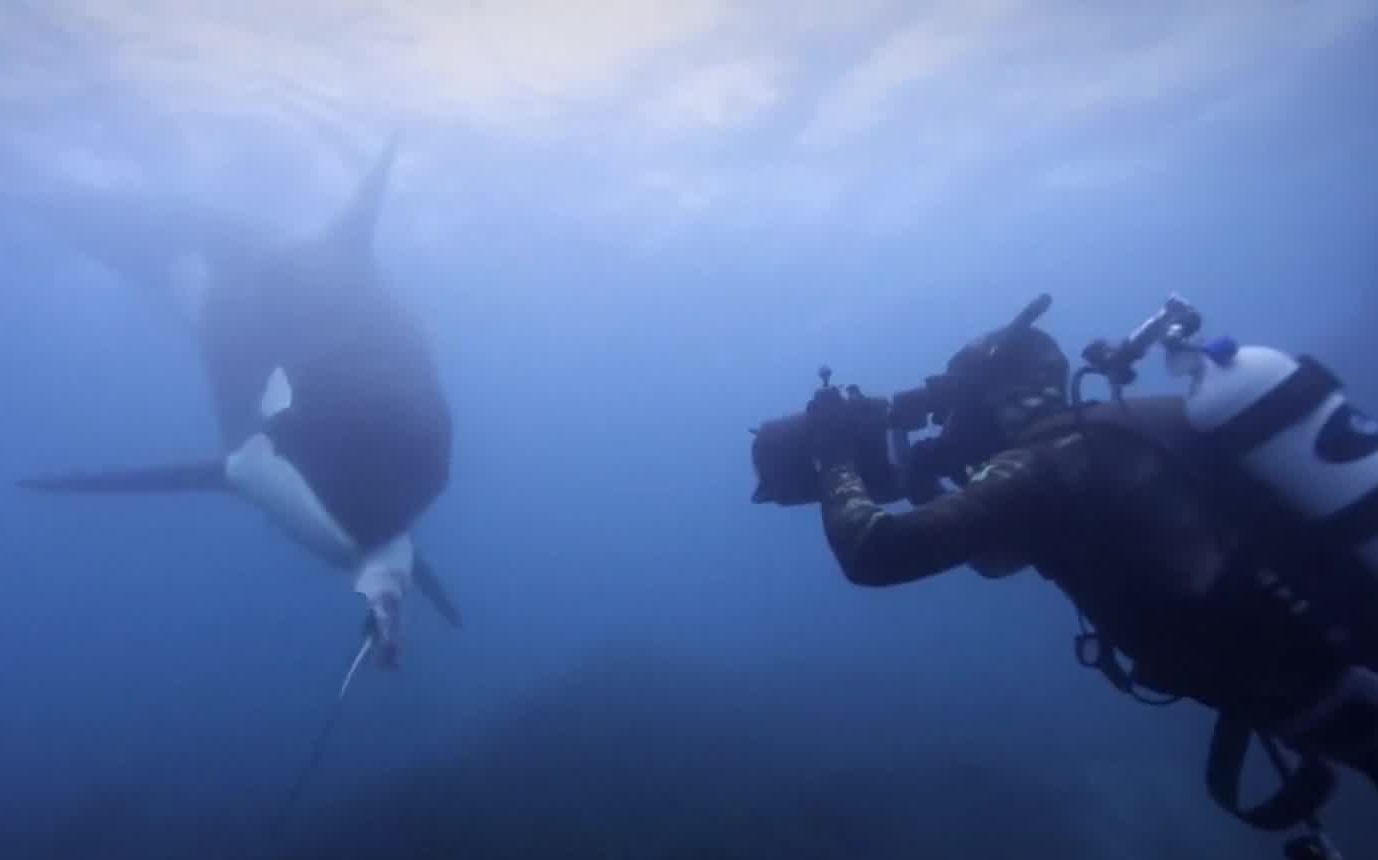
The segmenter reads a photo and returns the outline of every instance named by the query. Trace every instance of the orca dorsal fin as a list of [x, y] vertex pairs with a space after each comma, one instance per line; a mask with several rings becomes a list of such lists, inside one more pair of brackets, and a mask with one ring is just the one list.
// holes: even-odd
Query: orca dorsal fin
[[383, 199], [400, 144], [400, 133], [394, 133], [389, 138], [380, 156], [357, 188], [348, 206], [339, 214], [329, 230], [329, 241], [337, 247], [354, 249], [366, 253], [372, 248], [372, 243], [380, 216]]

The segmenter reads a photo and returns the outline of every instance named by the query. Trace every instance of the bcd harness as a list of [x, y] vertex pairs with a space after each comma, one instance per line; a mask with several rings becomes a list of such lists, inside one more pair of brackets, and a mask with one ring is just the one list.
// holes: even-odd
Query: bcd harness
[[[1089, 439], [1102, 430], [1125, 432], [1160, 451], [1168, 463], [1213, 498], [1224, 496], [1252, 511], [1260, 508], [1259, 500], [1269, 496], [1227, 467], [1218, 466], [1225, 459], [1212, 456], [1213, 445], [1226, 441], [1238, 450], [1248, 449], [1250, 440], [1264, 440], [1303, 416], [1339, 386], [1335, 378], [1314, 362], [1304, 362], [1302, 371], [1206, 438], [1195, 432], [1186, 422], [1180, 397], [1135, 398], [1111, 403], [1097, 403], [1041, 421], [1021, 436], [1027, 441], [1048, 440], [1078, 432]], [[1214, 801], [1232, 815], [1262, 831], [1282, 831], [1301, 824], [1317, 829], [1316, 816], [1335, 790], [1334, 770], [1318, 756], [1303, 753], [1295, 769], [1283, 758], [1275, 738], [1259, 730], [1242, 715], [1219, 708], [1206, 765], [1205, 782]], [[1161, 699], [1145, 696], [1138, 665], [1124, 666], [1122, 652], [1077, 609], [1082, 628], [1075, 640], [1076, 657], [1081, 664], [1099, 671], [1115, 688], [1149, 705], [1168, 705], [1183, 697], [1168, 684], [1146, 685], [1167, 695]], [[1281, 789], [1260, 804], [1247, 808], [1240, 803], [1240, 783], [1249, 745], [1257, 736], [1282, 777]], [[1313, 534], [1345, 529], [1354, 512], [1345, 511], [1339, 522], [1322, 522]], [[1243, 556], [1256, 565], [1268, 553], [1252, 545]], [[1267, 566], [1285, 572], [1286, 564]]]

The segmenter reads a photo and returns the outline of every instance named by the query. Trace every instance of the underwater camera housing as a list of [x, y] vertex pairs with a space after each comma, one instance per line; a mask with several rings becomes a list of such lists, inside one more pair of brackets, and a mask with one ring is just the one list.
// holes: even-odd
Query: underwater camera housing
[[[751, 500], [758, 504], [771, 503], [783, 506], [795, 506], [819, 502], [820, 491], [818, 474], [809, 443], [806, 416], [803, 412], [764, 422], [753, 431], [752, 460], [759, 481]], [[892, 405], [885, 398], [864, 396], [856, 386], [848, 386], [846, 401], [853, 425], [857, 470], [875, 499], [884, 504], [903, 498], [899, 477], [890, 449], [889, 435]], [[831, 372], [825, 365], [819, 372], [823, 387], [829, 387]]]
[[[873, 500], [884, 505], [907, 497], [912, 462], [932, 466], [942, 458], [912, 457], [907, 434], [942, 422], [954, 403], [961, 399], [969, 382], [944, 374], [929, 377], [923, 385], [895, 393], [891, 398], [863, 395], [856, 385], [846, 387], [846, 401], [854, 419], [855, 465]], [[820, 501], [819, 477], [810, 447], [805, 413], [801, 412], [766, 421], [752, 431], [751, 456], [758, 484], [752, 496], [753, 503], [792, 506], [811, 504]], [[993, 359], [1009, 335], [1030, 327], [1051, 306], [1051, 297], [1043, 293], [989, 340], [989, 353]], [[832, 371], [826, 365], [818, 372], [824, 389], [830, 386]]]

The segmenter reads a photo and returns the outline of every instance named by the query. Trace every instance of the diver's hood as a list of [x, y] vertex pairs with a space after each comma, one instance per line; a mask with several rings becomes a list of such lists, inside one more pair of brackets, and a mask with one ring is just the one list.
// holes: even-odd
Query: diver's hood
[[982, 404], [995, 388], [1011, 386], [1047, 372], [1050, 385], [1059, 365], [1062, 369], [1058, 387], [1065, 387], [1067, 361], [1053, 337], [1033, 324], [1051, 307], [1051, 296], [1045, 293], [1038, 296], [1007, 325], [984, 334], [968, 343], [948, 361], [945, 373], [928, 377], [924, 384], [933, 423], [941, 426], [954, 414]]

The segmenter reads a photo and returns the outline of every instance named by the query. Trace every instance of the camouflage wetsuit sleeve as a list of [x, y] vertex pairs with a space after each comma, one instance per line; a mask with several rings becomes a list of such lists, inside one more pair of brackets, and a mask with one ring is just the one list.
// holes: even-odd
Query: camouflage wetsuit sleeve
[[965, 486], [903, 513], [891, 514], [872, 501], [855, 469], [848, 463], [824, 469], [822, 512], [826, 537], [847, 578], [858, 585], [881, 586], [911, 582], [966, 563], [983, 554], [1016, 552], [1028, 545], [1026, 535], [1056, 502], [1058, 479], [1037, 454], [1027, 449], [1011, 449], [995, 455]]

